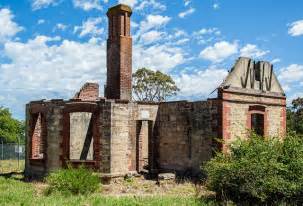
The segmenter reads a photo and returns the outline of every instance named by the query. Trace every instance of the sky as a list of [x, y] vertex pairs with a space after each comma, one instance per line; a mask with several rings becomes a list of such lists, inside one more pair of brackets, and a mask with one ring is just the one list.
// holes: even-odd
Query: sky
[[122, 3], [130, 5], [133, 10], [131, 26], [133, 41], [133, 70], [144, 67], [164, 72], [172, 76], [181, 90], [174, 100], [202, 100], [208, 98], [210, 94], [223, 80], [239, 56], [249, 57], [259, 60], [265, 60], [273, 63], [275, 72], [287, 95], [288, 103], [293, 99], [303, 95], [303, 0], [284, 1], [280, 0], [140, 0], [0, 0], [0, 106], [8, 107], [16, 118], [25, 119], [25, 104], [33, 100], [59, 98], [70, 99], [85, 82], [96, 82], [100, 83], [101, 97], [106, 79], [106, 53], [107, 23], [106, 12], [109, 7]]

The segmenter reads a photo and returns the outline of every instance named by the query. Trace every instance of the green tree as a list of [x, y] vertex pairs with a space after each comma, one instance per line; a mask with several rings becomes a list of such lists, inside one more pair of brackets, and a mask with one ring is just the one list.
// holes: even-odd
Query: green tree
[[136, 71], [133, 75], [133, 92], [135, 96], [135, 99], [141, 101], [151, 101], [160, 102], [165, 101], [168, 97], [175, 96], [179, 90], [171, 76], [170, 76], [159, 71], [153, 71], [149, 69], [145, 68], [141, 68]]
[[0, 107], [0, 139], [4, 142], [10, 142], [8, 143], [18, 142], [18, 138], [20, 142], [24, 142], [24, 126], [25, 128], [24, 122], [13, 118], [11, 113], [10, 113], [9, 109], [2, 107]]
[[290, 106], [287, 110], [287, 127], [288, 131], [294, 131], [298, 134], [303, 134], [303, 98], [299, 97], [299, 98], [293, 100], [292, 103], [291, 108]]

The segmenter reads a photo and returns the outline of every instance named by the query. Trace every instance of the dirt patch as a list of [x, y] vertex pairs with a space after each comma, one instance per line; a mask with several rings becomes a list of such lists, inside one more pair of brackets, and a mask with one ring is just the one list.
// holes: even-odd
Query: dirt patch
[[183, 196], [195, 196], [203, 193], [204, 195], [208, 193], [204, 187], [200, 185], [196, 185], [189, 181], [185, 181], [181, 183], [178, 183], [172, 180], [166, 181], [162, 181], [158, 182], [154, 180], [147, 180], [142, 177], [133, 177], [125, 179], [115, 179], [108, 185], [102, 185], [102, 193], [107, 195], [116, 196], [148, 196], [160, 195]]

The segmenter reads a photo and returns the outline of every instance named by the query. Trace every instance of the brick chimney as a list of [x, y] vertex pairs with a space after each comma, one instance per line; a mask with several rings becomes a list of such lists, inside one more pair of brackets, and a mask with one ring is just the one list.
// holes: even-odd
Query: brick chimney
[[131, 8], [126, 5], [120, 4], [109, 9], [107, 13], [109, 25], [108, 26], [109, 30], [107, 44], [107, 82], [105, 88], [105, 97], [108, 99], [116, 99], [131, 100], [132, 86], [132, 38], [130, 34], [130, 19], [132, 12]]

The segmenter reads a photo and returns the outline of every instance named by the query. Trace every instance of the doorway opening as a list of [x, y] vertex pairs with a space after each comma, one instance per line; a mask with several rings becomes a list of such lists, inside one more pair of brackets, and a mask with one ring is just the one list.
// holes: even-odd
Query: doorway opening
[[251, 130], [255, 132], [257, 135], [264, 136], [264, 114], [257, 113], [253, 113], [252, 115], [251, 113]]

